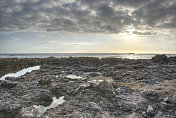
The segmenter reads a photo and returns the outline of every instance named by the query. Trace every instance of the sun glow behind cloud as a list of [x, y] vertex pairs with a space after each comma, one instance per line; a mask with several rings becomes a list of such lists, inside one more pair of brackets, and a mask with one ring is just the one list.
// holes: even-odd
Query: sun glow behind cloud
[[[130, 34], [127, 32], [122, 33], [118, 34], [95, 34], [93, 33], [89, 34], [83, 33], [83, 34], [61, 33], [54, 33], [38, 32], [34, 32], [32, 33], [21, 33], [3, 34], [0, 38], [0, 52], [3, 53], [5, 52], [10, 53], [32, 53], [30, 52], [41, 53], [43, 52], [48, 53], [90, 53], [88, 52], [97, 53], [101, 53], [105, 52], [110, 53], [132, 53], [130, 52], [139, 53], [175, 53], [176, 47], [175, 48], [176, 42], [173, 42], [172, 37], [170, 37], [170, 41], [167, 41], [164, 37], [160, 39], [155, 40], [158, 36], [143, 37], [135, 35], [136, 34]], [[135, 36], [131, 38], [130, 36]]]
[[126, 28], [126, 30], [129, 34], [133, 34], [134, 30], [135, 32], [136, 30], [133, 25], [134, 24], [130, 25]]
[[136, 38], [134, 33], [136, 30], [134, 26], [132, 25], [134, 24], [130, 25], [126, 28], [125, 32], [126, 30], [127, 34], [124, 35], [128, 36], [128, 39], [131, 39], [129, 40], [134, 39]]
[[1, 0], [0, 3], [0, 53], [37, 52], [82, 52], [80, 53], [89, 52], [141, 52], [154, 53], [152, 52], [161, 53], [176, 53], [176, 16], [175, 12], [176, 10], [176, 0], [64, 0], [53, 0], [55, 1], [47, 0]]

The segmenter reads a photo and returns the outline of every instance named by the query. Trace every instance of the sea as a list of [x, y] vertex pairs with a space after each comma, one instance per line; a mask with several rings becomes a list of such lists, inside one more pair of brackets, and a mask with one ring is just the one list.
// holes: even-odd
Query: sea
[[[126, 59], [124, 58], [129, 59], [150, 59], [156, 55], [158, 54], [144, 54], [128, 53], [21, 53], [19, 54], [0, 54], [0, 58], [44, 58], [53, 57], [60, 58], [67, 57], [65, 58], [70, 57], [89, 57], [106, 58], [119, 58]], [[165, 54], [169, 57], [171, 57], [176, 56], [176, 54]]]

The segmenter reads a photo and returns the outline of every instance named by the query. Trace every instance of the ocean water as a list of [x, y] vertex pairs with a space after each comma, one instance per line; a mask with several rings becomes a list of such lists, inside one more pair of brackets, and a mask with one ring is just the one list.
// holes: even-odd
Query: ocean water
[[[27, 54], [23, 53], [25, 54], [0, 54], [0, 58], [40, 58], [55, 57], [59, 58], [64, 57], [90, 57], [105, 58], [109, 57], [114, 58], [121, 58], [125, 59], [123, 58], [134, 59], [150, 59], [157, 54], [143, 54], [127, 53], [25, 53]], [[176, 56], [176, 54], [167, 54], [168, 57], [175, 56]]]

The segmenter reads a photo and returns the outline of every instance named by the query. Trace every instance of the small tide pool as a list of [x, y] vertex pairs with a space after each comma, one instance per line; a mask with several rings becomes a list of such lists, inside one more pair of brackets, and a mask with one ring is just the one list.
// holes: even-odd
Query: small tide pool
[[62, 96], [58, 98], [57, 97], [53, 97], [52, 100], [51, 104], [49, 106], [37, 105], [32, 106], [37, 109], [38, 109], [39, 113], [39, 116], [41, 116], [48, 110], [52, 108], [54, 108], [58, 106], [60, 104], [64, 103], [65, 102], [64, 97], [65, 96]]
[[23, 75], [28, 72], [32, 72], [31, 71], [40, 69], [40, 66], [32, 66], [34, 67], [29, 67], [21, 70], [15, 73], [10, 73], [5, 75], [0, 78], [0, 80], [5, 80], [6, 77], [18, 77]]
[[88, 79], [88, 82], [91, 83], [99, 84], [104, 81], [109, 82], [107, 83], [112, 83], [114, 80], [110, 77], [106, 77], [100, 76], [98, 77], [93, 77]]
[[87, 78], [85, 77], [79, 76], [72, 74], [68, 74], [70, 75], [66, 75], [66, 77], [72, 80], [80, 80], [78, 79], [82, 80], [85, 80]]

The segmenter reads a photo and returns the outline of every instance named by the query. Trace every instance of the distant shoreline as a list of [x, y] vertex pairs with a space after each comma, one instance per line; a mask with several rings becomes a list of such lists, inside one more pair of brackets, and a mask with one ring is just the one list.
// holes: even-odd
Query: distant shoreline
[[[89, 57], [106, 58], [119, 58], [126, 59], [124, 58], [131, 59], [150, 59], [154, 56], [158, 54], [144, 54], [128, 53], [23, 53], [23, 54], [18, 53], [14, 54], [16, 53], [12, 54], [0, 54], [0, 58], [46, 58], [51, 57], [60, 58], [67, 57], [65, 58], [72, 57]], [[176, 54], [165, 54], [169, 57], [176, 56]]]

